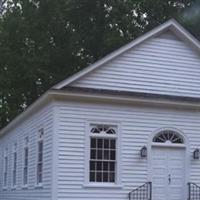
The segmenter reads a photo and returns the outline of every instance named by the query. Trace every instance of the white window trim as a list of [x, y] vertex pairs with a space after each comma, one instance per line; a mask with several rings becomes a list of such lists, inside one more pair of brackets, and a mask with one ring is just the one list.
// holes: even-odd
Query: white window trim
[[[22, 185], [22, 189], [27, 189], [28, 187], [28, 181], [29, 179], [28, 178], [29, 164], [29, 136], [25, 136], [24, 138], [23, 153], [23, 171], [22, 178], [23, 176], [22, 183], [23, 181]], [[27, 160], [28, 158], [27, 173], [27, 184], [24, 184], [24, 175], [25, 161], [25, 148], [27, 148], [28, 150], [28, 157]], [[27, 143], [26, 140], [26, 139], [28, 139]]]
[[[3, 190], [7, 190], [8, 186], [8, 147], [7, 145], [4, 149], [3, 156], [3, 185], [2, 183], [3, 187]], [[7, 156], [7, 168], [5, 168], [5, 159]], [[6, 176], [6, 185], [4, 184], [5, 182], [5, 171], [7, 175]]]
[[[15, 142], [13, 143], [12, 156], [12, 177], [11, 175], [12, 179], [12, 185], [11, 189], [14, 190], [16, 189], [17, 185], [17, 161], [18, 157], [17, 152], [18, 145], [17, 147], [17, 142]], [[15, 177], [15, 185], [13, 181], [14, 179], [14, 163], [15, 165], [14, 160], [14, 155], [16, 152], [16, 162]]]
[[[38, 130], [37, 133], [37, 146], [36, 144], [37, 149], [36, 164], [36, 173], [35, 188], [38, 189], [43, 188], [43, 177], [44, 169], [43, 171], [44, 164], [44, 135], [45, 131], [43, 127], [40, 127], [36, 130]], [[43, 142], [43, 152], [42, 167], [42, 182], [38, 183], [38, 157], [39, 159], [38, 155], [39, 151], [38, 153], [39, 148], [38, 148], [39, 146], [38, 145], [41, 140], [42, 140]], [[40, 133], [41, 129], [43, 131], [43, 135], [42, 139], [39, 138]]]
[[[87, 120], [86, 123], [85, 145], [85, 178], [83, 186], [85, 187], [89, 187], [112, 188], [120, 188], [122, 187], [121, 182], [121, 171], [120, 167], [121, 159], [121, 126], [120, 122], [115, 122], [107, 120], [105, 121], [100, 120], [96, 121], [92, 120]], [[106, 135], [108, 138], [116, 138], [116, 166], [115, 183], [99, 182], [90, 182], [89, 179], [89, 169], [90, 151], [90, 129], [92, 124], [101, 125], [103, 124], [117, 127], [117, 136], [109, 135], [110, 136]], [[103, 137], [99, 135], [98, 135], [97, 137]]]

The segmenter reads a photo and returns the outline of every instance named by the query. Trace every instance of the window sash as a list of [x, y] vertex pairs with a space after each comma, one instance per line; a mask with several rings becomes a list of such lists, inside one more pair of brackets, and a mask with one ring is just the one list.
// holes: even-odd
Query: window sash
[[4, 169], [3, 182], [4, 187], [8, 186], [7, 185], [7, 180], [8, 176], [7, 178], [8, 174], [7, 175], [8, 167], [8, 160], [7, 153], [4, 157]]
[[43, 164], [42, 163], [38, 163], [37, 170], [37, 181], [38, 185], [40, 183], [42, 183], [42, 175], [43, 171], [42, 173]]
[[16, 186], [16, 170], [13, 170], [13, 186]]
[[17, 154], [16, 150], [13, 154], [13, 175], [12, 173], [13, 177], [13, 181], [12, 182], [13, 186], [16, 186], [16, 177], [17, 163]]
[[23, 172], [24, 170], [23, 177], [24, 177], [23, 180], [23, 184], [26, 185], [28, 184], [28, 167], [24, 167], [24, 168]]
[[7, 172], [4, 172], [4, 187], [8, 186], [7, 185]]
[[38, 153], [37, 168], [37, 184], [41, 184], [43, 181], [43, 139], [40, 138], [38, 142]]
[[26, 185], [28, 184], [28, 158], [29, 160], [28, 156], [29, 156], [28, 150], [29, 152], [28, 145], [24, 147], [24, 161], [23, 176], [23, 184]]
[[[116, 136], [114, 137], [94, 137], [94, 135], [93, 134], [91, 138], [90, 136], [90, 147], [89, 168], [89, 182], [98, 182], [103, 183], [105, 182], [110, 183], [114, 183], [116, 182], [117, 164], [116, 153], [117, 155], [116, 143], [117, 145], [117, 140]], [[95, 165], [95, 169], [94, 166], [92, 169], [91, 164]], [[107, 168], [103, 165], [107, 165], [108, 167]], [[112, 170], [111, 167], [110, 167], [112, 164]]]

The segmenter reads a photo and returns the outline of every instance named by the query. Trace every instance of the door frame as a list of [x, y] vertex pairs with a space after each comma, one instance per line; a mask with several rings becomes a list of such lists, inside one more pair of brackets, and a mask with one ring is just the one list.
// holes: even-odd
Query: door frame
[[[184, 188], [185, 194], [185, 199], [187, 199], [188, 191], [187, 184], [190, 180], [190, 158], [189, 143], [188, 139], [184, 133], [180, 130], [176, 128], [172, 127], [162, 127], [152, 132], [149, 138], [148, 147], [148, 155], [147, 159], [148, 165], [148, 174], [147, 178], [149, 182], [152, 182], [152, 149], [153, 147], [168, 148], [166, 147], [175, 148], [181, 148], [185, 149], [185, 172], [188, 172], [186, 173], [185, 174], [185, 181]], [[153, 140], [154, 136], [156, 136], [159, 132], [169, 130], [177, 132], [183, 139], [184, 140], [184, 144], [174, 144], [158, 143], [154, 143]]]

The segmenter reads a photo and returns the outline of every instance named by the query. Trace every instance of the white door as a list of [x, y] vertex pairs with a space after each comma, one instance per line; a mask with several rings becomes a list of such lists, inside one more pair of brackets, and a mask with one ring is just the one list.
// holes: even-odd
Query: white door
[[153, 147], [152, 150], [152, 165], [151, 163], [152, 168], [151, 172], [152, 174], [152, 190], [153, 200], [185, 200], [185, 166], [185, 149], [183, 148], [171, 148], [157, 147]]

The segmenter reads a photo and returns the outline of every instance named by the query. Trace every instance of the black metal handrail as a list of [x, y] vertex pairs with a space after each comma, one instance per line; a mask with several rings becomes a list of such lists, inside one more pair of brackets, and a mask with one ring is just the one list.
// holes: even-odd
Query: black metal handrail
[[144, 184], [133, 190], [129, 193], [129, 200], [152, 200], [152, 183], [150, 182], [148, 182]]
[[188, 200], [200, 200], [200, 186], [196, 185], [198, 184], [193, 183], [189, 182], [191, 183], [188, 183]]

